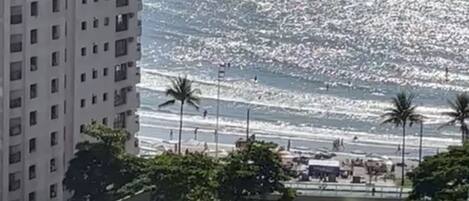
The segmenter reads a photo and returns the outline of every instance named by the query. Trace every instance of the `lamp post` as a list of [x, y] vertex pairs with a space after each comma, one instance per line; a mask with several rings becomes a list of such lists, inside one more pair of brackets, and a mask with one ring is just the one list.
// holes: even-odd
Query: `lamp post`
[[224, 80], [225, 72], [225, 68], [228, 67], [228, 68], [230, 67], [230, 63], [222, 63], [224, 64], [220, 64], [218, 69], [217, 88], [217, 99], [216, 116], [216, 120], [215, 139], [215, 148], [216, 154], [215, 152], [215, 157], [218, 158], [218, 154], [219, 128], [219, 113], [220, 95], [220, 82], [223, 78]]

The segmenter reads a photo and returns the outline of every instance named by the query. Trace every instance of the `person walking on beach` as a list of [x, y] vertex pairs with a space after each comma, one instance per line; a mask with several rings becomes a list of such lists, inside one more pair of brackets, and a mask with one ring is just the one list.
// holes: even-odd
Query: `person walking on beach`
[[397, 151], [397, 153], [401, 152], [401, 148], [400, 144], [398, 144]]
[[198, 141], [197, 140], [198, 130], [200, 128], [196, 127], [194, 131], [194, 140]]
[[173, 130], [171, 128], [169, 136], [171, 141], [173, 140]]

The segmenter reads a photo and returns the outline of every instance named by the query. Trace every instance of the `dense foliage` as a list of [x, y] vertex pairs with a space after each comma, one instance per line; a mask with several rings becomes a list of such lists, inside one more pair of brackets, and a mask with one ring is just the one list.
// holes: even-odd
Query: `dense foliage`
[[248, 196], [261, 196], [276, 192], [280, 192], [286, 194], [281, 200], [291, 200], [294, 195], [291, 190], [285, 190], [280, 182], [288, 179], [286, 172], [281, 166], [280, 159], [275, 150], [276, 144], [254, 141], [250, 141], [244, 149], [232, 153], [226, 158], [218, 160], [199, 153], [190, 153], [183, 155], [169, 153], [147, 159], [137, 157], [125, 154], [124, 145], [126, 137], [125, 133], [100, 126], [92, 126], [85, 133], [94, 138], [94, 142], [83, 142], [78, 144], [75, 158], [71, 160], [70, 165], [64, 180], [64, 184], [67, 189], [73, 192], [73, 201], [105, 201], [116, 200], [140, 191], [152, 191], [152, 200], [157, 201], [169, 200], [174, 201], [238, 201], [243, 200]]
[[469, 189], [469, 144], [466, 143], [464, 146], [450, 147], [448, 152], [438, 154], [434, 156], [428, 157], [422, 162], [420, 166], [411, 173], [408, 174], [413, 184], [413, 190], [408, 198], [411, 200], [424, 200], [424, 198], [431, 198], [435, 201], [460, 201], [467, 200]]

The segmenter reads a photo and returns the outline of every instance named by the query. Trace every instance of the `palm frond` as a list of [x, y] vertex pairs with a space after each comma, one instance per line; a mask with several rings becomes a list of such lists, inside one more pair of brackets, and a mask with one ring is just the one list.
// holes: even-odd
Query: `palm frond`
[[159, 105], [158, 108], [160, 108], [165, 107], [170, 105], [174, 105], [176, 101], [175, 99], [171, 99], [173, 100], [169, 100]]

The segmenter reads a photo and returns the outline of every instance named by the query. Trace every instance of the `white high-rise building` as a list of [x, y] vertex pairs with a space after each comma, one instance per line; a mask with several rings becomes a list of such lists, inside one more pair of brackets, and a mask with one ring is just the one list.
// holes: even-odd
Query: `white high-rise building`
[[141, 57], [139, 38], [141, 34], [141, 22], [138, 15], [142, 8], [142, 0], [0, 0], [0, 60], [2, 67], [0, 71], [0, 201], [59, 201], [64, 200], [62, 181], [69, 161], [73, 156], [75, 145], [83, 139], [82, 131], [86, 125], [95, 122], [102, 123], [110, 127], [126, 129], [131, 137], [127, 145], [127, 150], [132, 153], [138, 152], [135, 136], [139, 128], [138, 117], [136, 111], [139, 105], [139, 95], [135, 88], [140, 79], [140, 72], [136, 63]]

